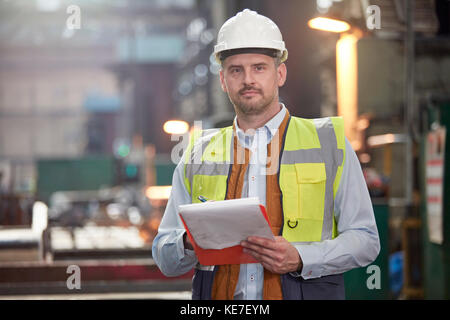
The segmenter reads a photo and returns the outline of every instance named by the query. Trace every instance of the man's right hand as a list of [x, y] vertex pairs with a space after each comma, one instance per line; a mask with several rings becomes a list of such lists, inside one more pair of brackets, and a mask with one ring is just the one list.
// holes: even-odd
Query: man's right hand
[[187, 233], [185, 232], [183, 236], [183, 240], [184, 248], [186, 249], [193, 250], [193, 248], [192, 244], [189, 239], [189, 237], [187, 237]]

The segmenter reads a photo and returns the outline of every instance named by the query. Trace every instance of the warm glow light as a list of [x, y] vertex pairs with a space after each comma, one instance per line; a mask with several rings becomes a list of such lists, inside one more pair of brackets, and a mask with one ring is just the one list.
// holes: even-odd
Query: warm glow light
[[369, 127], [370, 123], [370, 121], [369, 120], [365, 118], [362, 118], [357, 121], [357, 129], [362, 131], [363, 130], [367, 129]]
[[322, 17], [318, 17], [312, 19], [308, 21], [308, 25], [310, 28], [325, 31], [334, 32], [338, 33], [347, 31], [350, 29], [350, 25], [346, 22], [334, 19], [326, 18]]
[[183, 134], [189, 131], [189, 125], [187, 122], [180, 120], [169, 120], [164, 124], [163, 128], [166, 133], [171, 134]]
[[171, 192], [172, 186], [151, 186], [146, 189], [146, 195], [149, 199], [154, 200], [160, 200], [169, 199], [170, 194]]
[[361, 141], [357, 140], [351, 140], [350, 143], [352, 147], [355, 151], [359, 151], [362, 147], [362, 145]]
[[336, 47], [337, 89], [338, 115], [344, 117], [345, 129], [345, 136], [351, 141], [356, 140], [355, 129], [357, 125], [358, 116], [357, 85], [357, 45], [358, 37], [354, 35], [343, 35], [338, 41]]
[[360, 162], [365, 164], [370, 162], [371, 160], [371, 156], [367, 153], [363, 153], [359, 155], [359, 158]]

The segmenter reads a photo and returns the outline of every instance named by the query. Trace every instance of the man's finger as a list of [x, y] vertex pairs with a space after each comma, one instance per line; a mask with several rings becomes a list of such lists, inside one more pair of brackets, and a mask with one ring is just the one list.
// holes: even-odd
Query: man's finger
[[265, 247], [253, 244], [249, 242], [245, 241], [244, 241], [240, 244], [247, 250], [255, 252], [261, 255], [265, 255], [270, 257], [270, 256], [274, 254], [274, 251]]
[[283, 273], [282, 268], [273, 257], [264, 255], [252, 250], [248, 249], [244, 249], [246, 253], [247, 253], [251, 255], [266, 269], [274, 273], [278, 273], [279, 274]]
[[[246, 241], [242, 241], [241, 244], [244, 247], [246, 247], [259, 252], [270, 256], [279, 251], [278, 244], [274, 241], [269, 239], [258, 237], [248, 237], [250, 238]], [[254, 241], [249, 241], [249, 239], [253, 240]]]
[[276, 241], [261, 237], [251, 236], [247, 238], [247, 242], [258, 245], [264, 247], [269, 248], [273, 250], [276, 249]]
[[272, 259], [271, 255], [267, 255], [258, 251], [252, 250], [253, 249], [244, 248], [244, 252], [245, 252], [251, 255], [257, 260], [261, 263], [272, 264], [273, 262], [273, 257]]

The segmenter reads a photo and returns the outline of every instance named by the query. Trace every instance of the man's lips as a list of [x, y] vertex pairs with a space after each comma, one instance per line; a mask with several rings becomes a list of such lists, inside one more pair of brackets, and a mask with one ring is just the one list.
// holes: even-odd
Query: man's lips
[[252, 95], [259, 94], [260, 92], [256, 90], [245, 90], [247, 91], [243, 91], [242, 90], [241, 95], [245, 96], [248, 95]]

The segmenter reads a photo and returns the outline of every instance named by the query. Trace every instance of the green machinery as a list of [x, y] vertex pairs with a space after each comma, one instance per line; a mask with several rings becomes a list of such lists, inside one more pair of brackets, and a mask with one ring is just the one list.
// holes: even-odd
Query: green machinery
[[72, 159], [42, 159], [37, 161], [37, 170], [38, 174], [37, 185], [38, 196], [41, 200], [48, 201], [51, 194], [57, 191], [79, 190], [96, 190], [102, 187], [112, 187], [116, 183], [117, 171], [117, 163], [113, 156], [106, 156], [100, 155], [98, 156], [87, 156], [82, 158]]
[[[37, 185], [38, 196], [41, 200], [48, 201], [52, 193], [58, 191], [68, 191], [97, 190], [103, 187], [109, 188], [121, 183], [136, 182], [139, 177], [139, 172], [137, 166], [128, 164], [121, 163], [111, 155], [97, 155], [95, 156], [86, 156], [74, 159], [41, 159], [37, 161], [37, 170], [38, 174]], [[155, 161], [156, 185], [171, 185], [173, 172], [176, 165], [170, 161], [164, 160]]]
[[154, 164], [156, 173], [156, 185], [162, 186], [165, 185], [171, 185], [172, 183], [172, 179], [174, 171], [177, 165], [173, 163], [169, 160], [156, 160]]
[[[423, 225], [422, 231], [423, 253], [424, 285], [424, 295], [425, 299], [450, 299], [450, 102], [442, 102], [432, 107], [427, 109], [428, 120], [424, 127], [426, 127], [425, 134], [421, 137], [420, 150], [420, 172], [421, 200], [421, 214]], [[443, 244], [434, 243], [429, 241], [427, 214], [426, 196], [425, 162], [426, 138], [427, 134], [431, 129], [431, 124], [437, 120], [441, 126], [447, 127], [445, 142], [446, 141], [444, 154], [443, 207]]]
[[[441, 102], [430, 107], [424, 113], [424, 132], [420, 139], [419, 170], [418, 174], [421, 198], [420, 208], [422, 243], [421, 247], [423, 282], [424, 299], [450, 299], [450, 101], [445, 102]], [[436, 122], [447, 128], [445, 140], [443, 186], [443, 198], [442, 207], [443, 221], [442, 225], [443, 241], [441, 245], [430, 241], [428, 227], [426, 182], [426, 152], [427, 134], [431, 131], [432, 124]], [[374, 204], [374, 210], [380, 237], [381, 251], [377, 259], [370, 265], [379, 265], [381, 272], [381, 290], [368, 289], [366, 281], [372, 275], [366, 271], [368, 267], [351, 270], [345, 274], [347, 299], [388, 299], [392, 297], [389, 290], [388, 249], [388, 206]]]
[[[390, 298], [389, 283], [389, 254], [388, 231], [389, 208], [387, 203], [378, 203], [374, 201], [373, 207], [379, 235], [381, 248], [378, 256], [375, 261], [366, 267], [353, 269], [344, 274], [346, 295], [346, 299], [351, 300], [382, 300]], [[375, 278], [379, 276], [379, 280]]]

